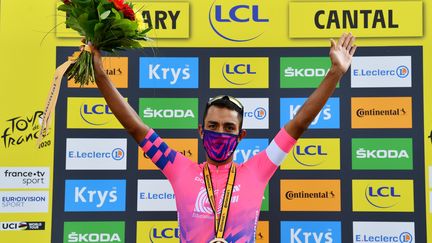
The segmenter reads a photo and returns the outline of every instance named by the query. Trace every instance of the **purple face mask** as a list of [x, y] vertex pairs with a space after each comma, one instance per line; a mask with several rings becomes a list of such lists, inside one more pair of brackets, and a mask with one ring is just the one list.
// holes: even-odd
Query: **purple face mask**
[[216, 162], [222, 163], [226, 161], [232, 154], [237, 146], [238, 142], [238, 135], [231, 134], [227, 133], [220, 133], [207, 130], [203, 130], [203, 140], [204, 148], [209, 158]]

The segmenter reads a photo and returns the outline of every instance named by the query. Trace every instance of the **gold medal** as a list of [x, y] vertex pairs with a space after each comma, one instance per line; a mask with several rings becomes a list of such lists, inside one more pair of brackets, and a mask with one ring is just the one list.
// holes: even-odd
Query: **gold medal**
[[225, 239], [221, 238], [216, 238], [212, 240], [208, 243], [228, 243]]
[[210, 241], [210, 243], [228, 243], [223, 237], [225, 231], [225, 227], [227, 222], [228, 212], [230, 204], [236, 173], [236, 169], [235, 165], [231, 164], [231, 166], [227, 182], [227, 185], [225, 189], [225, 194], [223, 200], [222, 208], [220, 216], [218, 215], [216, 205], [214, 192], [211, 179], [210, 171], [207, 162], [204, 166], [204, 172], [203, 170], [205, 184], [208, 198], [214, 214], [215, 223], [215, 232], [216, 238]]

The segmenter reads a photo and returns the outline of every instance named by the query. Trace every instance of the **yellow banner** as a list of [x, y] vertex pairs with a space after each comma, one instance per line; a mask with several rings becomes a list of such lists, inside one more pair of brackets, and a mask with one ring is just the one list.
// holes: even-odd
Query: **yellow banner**
[[421, 1], [365, 2], [345, 2], [291, 2], [289, 5], [289, 34], [290, 38], [313, 38], [334, 37], [339, 36], [342, 31], [353, 31], [357, 37], [418, 37], [423, 36], [423, 6]]

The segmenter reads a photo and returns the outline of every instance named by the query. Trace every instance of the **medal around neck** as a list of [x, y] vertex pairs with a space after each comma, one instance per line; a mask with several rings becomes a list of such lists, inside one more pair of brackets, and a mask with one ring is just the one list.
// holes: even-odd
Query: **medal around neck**
[[216, 238], [212, 240], [208, 243], [227, 243], [229, 242], [222, 238]]

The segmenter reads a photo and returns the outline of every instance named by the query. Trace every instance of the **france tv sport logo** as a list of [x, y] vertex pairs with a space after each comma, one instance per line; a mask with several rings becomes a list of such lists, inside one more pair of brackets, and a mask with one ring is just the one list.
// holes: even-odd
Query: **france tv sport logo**
[[209, 22], [212, 29], [217, 35], [226, 40], [234, 42], [245, 42], [253, 40], [261, 36], [268, 27], [270, 12], [269, 8], [261, 2], [256, 0], [248, 1], [247, 4], [243, 1], [214, 0], [209, 10]]
[[[339, 97], [333, 97], [329, 98], [325, 105], [312, 122], [309, 127], [309, 129], [321, 129], [325, 128], [336, 129], [340, 128], [339, 101]], [[308, 98], [280, 98], [280, 125], [281, 127], [294, 118], [294, 117], [300, 109], [303, 104]]]
[[125, 206], [126, 180], [65, 180], [65, 212], [80, 212], [103, 211], [125, 211]]
[[102, 129], [106, 129], [123, 128], [123, 127], [114, 116], [103, 98], [79, 97], [68, 97], [67, 118], [67, 128], [83, 128]]
[[307, 242], [312, 243], [342, 243], [341, 236], [341, 222], [337, 221], [281, 221], [281, 242], [292, 243], [303, 243]]
[[153, 57], [140, 57], [139, 86], [141, 88], [198, 88], [198, 64], [199, 62], [197, 57], [163, 57], [159, 58]]

